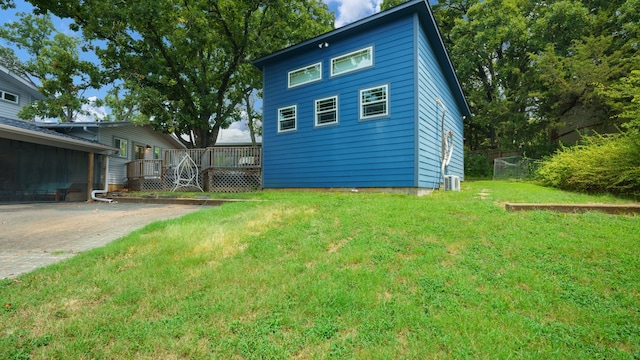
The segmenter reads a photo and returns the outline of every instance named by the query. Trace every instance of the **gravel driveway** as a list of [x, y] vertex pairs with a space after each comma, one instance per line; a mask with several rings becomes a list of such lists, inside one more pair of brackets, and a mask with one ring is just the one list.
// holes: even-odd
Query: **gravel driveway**
[[11, 278], [32, 270], [70, 257], [78, 253], [102, 246], [154, 221], [163, 220], [178, 217], [202, 209], [202, 206], [186, 205], [170, 205], [103, 203], [39, 203], [37, 204], [24, 204], [0, 205], [0, 279]]

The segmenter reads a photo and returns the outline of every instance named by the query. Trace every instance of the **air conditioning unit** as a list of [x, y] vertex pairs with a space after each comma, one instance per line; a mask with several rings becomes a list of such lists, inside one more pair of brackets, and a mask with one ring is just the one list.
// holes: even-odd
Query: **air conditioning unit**
[[444, 185], [445, 191], [460, 191], [460, 181], [459, 176], [449, 175], [445, 175], [444, 178]]

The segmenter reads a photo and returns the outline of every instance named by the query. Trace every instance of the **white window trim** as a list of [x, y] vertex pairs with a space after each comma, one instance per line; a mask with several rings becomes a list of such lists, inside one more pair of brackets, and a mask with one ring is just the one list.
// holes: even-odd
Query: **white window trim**
[[[277, 125], [278, 133], [284, 133], [293, 131], [297, 130], [297, 116], [298, 114], [297, 109], [297, 105], [290, 105], [292, 106], [287, 106], [279, 108], [278, 107], [277, 120]], [[295, 109], [294, 110], [294, 118], [293, 116], [294, 123], [294, 127], [290, 129], [281, 130], [281, 124], [282, 120], [280, 118], [281, 111], [291, 108]]]
[[[322, 80], [322, 62], [318, 62], [313, 64], [296, 69], [293, 70], [288, 72], [287, 79], [288, 88], [292, 88], [300, 86], [306, 84]], [[292, 74], [297, 72], [306, 70], [312, 68], [316, 68], [314, 67], [318, 67], [319, 76], [317, 79], [313, 79], [303, 82], [291, 85], [291, 76]]]
[[[318, 99], [314, 101], [314, 123], [316, 127], [320, 127], [324, 126], [335, 125], [339, 123], [338, 113], [339, 114], [338, 96], [334, 95], [329, 97]], [[332, 110], [326, 111], [319, 113], [318, 110], [318, 103], [324, 101], [333, 99], [335, 102], [335, 108]], [[329, 112], [330, 111], [335, 111], [335, 122], [321, 123], [318, 122], [319, 118], [318, 117], [320, 114]]]
[[[389, 85], [387, 84], [366, 88], [359, 91], [359, 111], [360, 119], [363, 120], [371, 119], [375, 118], [384, 117], [389, 115], [389, 97], [390, 99], [389, 90]], [[385, 99], [367, 103], [367, 105], [374, 103], [385, 102], [385, 113], [381, 114], [377, 114], [368, 116], [364, 116], [363, 106], [365, 105], [363, 102], [363, 93], [370, 90], [377, 89], [380, 88], [385, 88]]]
[[114, 148], [116, 140], [119, 140], [121, 143], [122, 141], [126, 142], [126, 154], [122, 155], [120, 150], [121, 148], [119, 145], [118, 148], [119, 150], [117, 156], [121, 158], [128, 158], [129, 152], [129, 143], [128, 139], [125, 139], [120, 137], [114, 136]]
[[[4, 101], [16, 104], [19, 104], [19, 95], [9, 92], [2, 90], [0, 90], [0, 99], [2, 99]], [[14, 96], [16, 100], [15, 101], [11, 100], [5, 98], [5, 94], [8, 94]]]
[[[349, 53], [338, 56], [331, 58], [330, 65], [330, 73], [331, 77], [341, 75], [355, 71], [357, 71], [369, 68], [373, 66], [374, 62], [373, 50], [373, 46], [366, 47], [356, 50]], [[365, 50], [369, 52], [371, 57], [371, 64], [362, 68], [357, 68], [344, 70], [340, 72], [334, 72], [334, 63], [337, 61], [354, 55]]]

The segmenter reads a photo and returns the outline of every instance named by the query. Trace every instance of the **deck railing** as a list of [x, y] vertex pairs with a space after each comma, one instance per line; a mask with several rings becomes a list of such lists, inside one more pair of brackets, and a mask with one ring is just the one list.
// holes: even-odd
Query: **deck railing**
[[160, 178], [163, 173], [163, 164], [162, 160], [134, 160], [134, 161], [127, 163], [127, 178], [130, 179], [153, 178]]
[[232, 175], [240, 171], [255, 173], [260, 178], [262, 163], [261, 161], [262, 157], [260, 147], [211, 147], [202, 149], [172, 149], [163, 151], [163, 158], [160, 160], [135, 160], [127, 163], [127, 179], [144, 183], [146, 178], [153, 183], [155, 179], [159, 179], [161, 184], [168, 182], [164, 185], [153, 184], [154, 187], [161, 187], [171, 183], [176, 168], [187, 154], [191, 158], [198, 168], [200, 174], [207, 172], [213, 171], [217, 174], [221, 174], [221, 171], [235, 171]]
[[210, 168], [261, 168], [261, 148], [257, 147], [221, 147], [219, 148], [207, 148], [203, 154], [201, 163], [203, 171]]

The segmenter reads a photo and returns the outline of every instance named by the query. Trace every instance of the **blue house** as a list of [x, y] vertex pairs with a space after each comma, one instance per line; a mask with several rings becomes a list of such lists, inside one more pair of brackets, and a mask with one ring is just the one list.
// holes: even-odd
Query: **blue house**
[[420, 193], [439, 188], [446, 173], [448, 180], [456, 176], [463, 179], [463, 118], [470, 115], [470, 111], [426, 0], [414, 0], [258, 59], [253, 64], [263, 71], [263, 188], [346, 188], [397, 190], [410, 193]]

